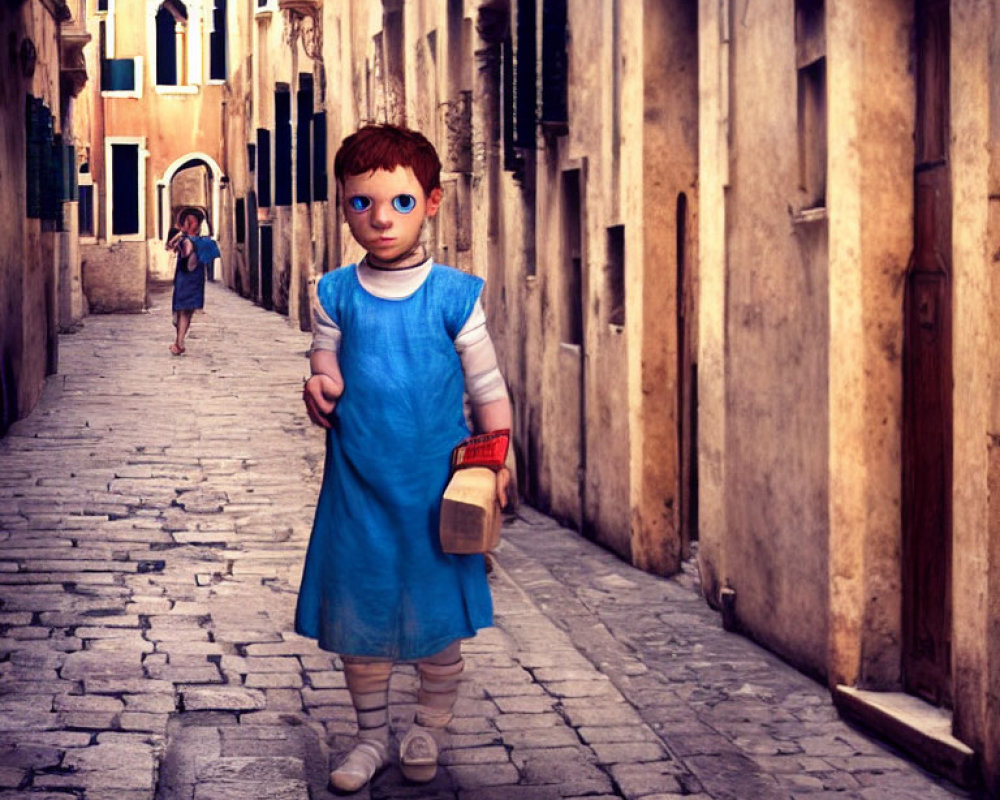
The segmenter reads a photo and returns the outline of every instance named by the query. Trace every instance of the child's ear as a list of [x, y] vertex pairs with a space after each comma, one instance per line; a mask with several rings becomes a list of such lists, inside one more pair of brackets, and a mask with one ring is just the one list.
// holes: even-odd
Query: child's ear
[[433, 217], [438, 211], [443, 198], [443, 190], [439, 187], [431, 191], [426, 203], [426, 217]]

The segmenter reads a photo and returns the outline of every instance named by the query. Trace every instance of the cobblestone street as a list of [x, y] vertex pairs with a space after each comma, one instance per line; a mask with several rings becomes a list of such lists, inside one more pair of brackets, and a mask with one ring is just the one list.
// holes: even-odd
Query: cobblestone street
[[[0, 800], [328, 800], [328, 762], [348, 746], [355, 728], [339, 660], [291, 632], [295, 595], [321, 476], [324, 436], [309, 424], [299, 399], [309, 335], [220, 287], [209, 283], [205, 313], [195, 317], [185, 356], [171, 356], [170, 291], [156, 287], [149, 314], [87, 317], [81, 329], [60, 339], [59, 374], [49, 378], [40, 406], [0, 440]], [[834, 797], [888, 800], [968, 797], [840, 719], [825, 688], [746, 639], [725, 632], [698, 592], [693, 570], [667, 581], [641, 572], [524, 505], [507, 524], [491, 578], [498, 624], [466, 644], [467, 666], [445, 767], [429, 786], [409, 786], [393, 765], [356, 797], [497, 800], [664, 798], [755, 800]], [[393, 676], [393, 728], [404, 730], [416, 695], [414, 670], [398, 666]]]

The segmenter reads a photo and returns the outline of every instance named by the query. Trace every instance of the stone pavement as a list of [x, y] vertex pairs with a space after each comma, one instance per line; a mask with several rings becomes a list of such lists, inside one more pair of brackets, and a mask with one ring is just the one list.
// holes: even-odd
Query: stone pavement
[[[322, 470], [322, 433], [308, 425], [298, 399], [309, 337], [287, 322], [210, 283], [206, 313], [196, 316], [185, 357], [170, 356], [169, 294], [159, 287], [147, 315], [92, 317], [60, 342], [60, 373], [49, 379], [40, 406], [0, 441], [0, 800], [328, 800], [327, 763], [347, 746], [355, 727], [339, 661], [291, 632], [295, 593]], [[669, 581], [645, 575], [524, 505], [507, 525], [492, 577], [497, 625], [466, 644], [467, 667], [445, 767], [429, 786], [409, 786], [392, 766], [358, 797], [478, 800], [665, 798], [763, 800], [801, 798], [949, 798], [966, 796], [838, 719], [826, 689], [743, 638], [726, 633], [699, 595], [691, 570]], [[404, 729], [416, 695], [413, 667], [398, 667], [393, 677], [393, 728]]]

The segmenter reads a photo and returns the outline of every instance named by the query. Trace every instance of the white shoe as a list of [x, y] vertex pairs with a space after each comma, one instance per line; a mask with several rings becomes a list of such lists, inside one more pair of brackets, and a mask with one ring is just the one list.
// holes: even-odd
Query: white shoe
[[400, 744], [400, 766], [404, 777], [410, 781], [418, 783], [427, 783], [435, 778], [438, 766], [439, 744], [430, 729], [413, 723]]
[[330, 782], [333, 787], [342, 792], [354, 792], [364, 787], [380, 769], [386, 765], [388, 760], [387, 746], [378, 741], [370, 740], [362, 740], [357, 743], [344, 760], [330, 775]]

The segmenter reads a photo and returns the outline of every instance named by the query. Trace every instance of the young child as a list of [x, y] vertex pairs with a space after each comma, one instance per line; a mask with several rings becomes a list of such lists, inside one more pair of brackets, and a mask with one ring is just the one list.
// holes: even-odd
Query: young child
[[[409, 781], [424, 782], [434, 779], [445, 728], [452, 719], [463, 663], [459, 641], [492, 624], [492, 604], [482, 555], [445, 555], [437, 539], [441, 498], [448, 481], [451, 450], [469, 435], [462, 398], [467, 392], [477, 434], [511, 428], [511, 413], [505, 381], [500, 373], [481, 302], [483, 280], [432, 261], [420, 240], [424, 220], [435, 215], [441, 205], [440, 162], [431, 142], [417, 132], [389, 125], [368, 125], [344, 140], [333, 164], [349, 229], [366, 254], [362, 261], [325, 274], [317, 284], [310, 377], [302, 390], [310, 420], [328, 430], [324, 477], [302, 579], [296, 615], [296, 632], [317, 639], [321, 649], [340, 653], [359, 728], [358, 742], [329, 778], [336, 790], [357, 791], [388, 761], [388, 688], [393, 662], [416, 662], [420, 683], [415, 720], [400, 743], [400, 767]], [[510, 477], [506, 468], [497, 471], [497, 495], [504, 505]]]
[[170, 228], [165, 248], [177, 254], [172, 302], [173, 322], [176, 329], [175, 338], [169, 349], [173, 355], [180, 356], [186, 352], [185, 340], [195, 311], [204, 307], [205, 279], [207, 266], [220, 256], [218, 246], [210, 237], [198, 235], [203, 221], [202, 213], [193, 208], [188, 208], [180, 213], [179, 222], [180, 228]]

